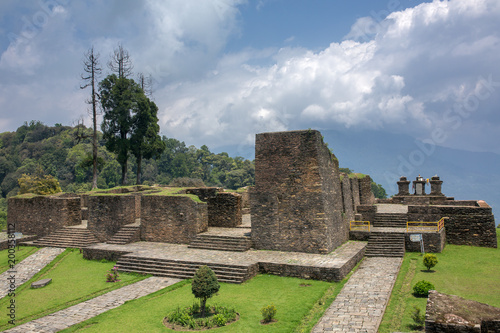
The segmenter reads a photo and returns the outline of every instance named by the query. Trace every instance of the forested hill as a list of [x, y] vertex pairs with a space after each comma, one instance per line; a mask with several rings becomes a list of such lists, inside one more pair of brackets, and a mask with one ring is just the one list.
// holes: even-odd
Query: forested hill
[[[32, 121], [21, 126], [14, 132], [0, 133], [0, 188], [2, 198], [16, 194], [19, 188], [17, 181], [22, 174], [33, 174], [40, 166], [45, 174], [54, 176], [59, 180], [62, 190], [69, 192], [90, 190], [92, 178], [92, 130], [81, 125], [73, 127], [59, 125], [47, 126], [37, 121]], [[233, 189], [254, 184], [254, 162], [240, 157], [229, 157], [227, 153], [213, 154], [206, 145], [199, 148], [188, 146], [183, 142], [163, 136], [166, 148], [159, 158], [142, 161], [142, 184], [169, 184], [173, 179], [183, 177], [201, 179], [207, 186], [217, 186]], [[122, 170], [114, 155], [105, 148], [101, 133], [99, 133], [98, 157], [99, 163], [98, 187], [104, 189], [119, 185]], [[128, 163], [127, 184], [135, 184], [137, 166], [133, 157]]]

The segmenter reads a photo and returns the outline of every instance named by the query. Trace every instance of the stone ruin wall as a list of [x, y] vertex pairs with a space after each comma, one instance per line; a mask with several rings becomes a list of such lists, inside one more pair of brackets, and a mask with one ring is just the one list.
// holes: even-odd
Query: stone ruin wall
[[359, 185], [359, 181], [357, 177], [352, 177], [354, 178], [350, 178], [351, 188], [351, 189], [353, 204], [355, 211], [360, 204], [360, 196]]
[[233, 228], [242, 224], [242, 196], [238, 194], [228, 192], [226, 193], [217, 193], [217, 195], [208, 199], [208, 226], [215, 227], [220, 227]]
[[141, 203], [141, 238], [143, 241], [172, 243], [179, 244], [188, 244], [195, 238], [197, 234], [208, 230], [208, 219], [207, 204], [196, 202], [189, 197], [179, 196], [143, 195]]
[[371, 185], [372, 181], [371, 176], [367, 175], [362, 178], [358, 178], [359, 188], [360, 204], [363, 205], [371, 205], [375, 203], [376, 202], [375, 197], [371, 189]]
[[88, 199], [88, 230], [92, 232], [100, 242], [106, 242], [124, 225], [135, 223], [136, 215], [136, 196], [132, 195], [91, 195]]
[[347, 174], [342, 174], [341, 187], [342, 196], [343, 210], [343, 219], [348, 226], [350, 221], [354, 220], [355, 212], [355, 208], [353, 202], [353, 195], [351, 189], [351, 182]]
[[256, 166], [255, 186], [251, 191], [252, 237], [256, 249], [260, 249], [317, 253], [328, 253], [348, 239], [348, 228], [342, 217], [343, 207], [338, 162], [325, 145], [319, 132], [312, 130], [257, 134], [256, 141], [255, 168]]
[[8, 199], [8, 205], [7, 226], [15, 223], [15, 231], [28, 235], [37, 235], [38, 238], [46, 236], [63, 227], [81, 224], [81, 210], [80, 197], [67, 197], [55, 195], [53, 196], [34, 196], [30, 198], [24, 197], [13, 197]]

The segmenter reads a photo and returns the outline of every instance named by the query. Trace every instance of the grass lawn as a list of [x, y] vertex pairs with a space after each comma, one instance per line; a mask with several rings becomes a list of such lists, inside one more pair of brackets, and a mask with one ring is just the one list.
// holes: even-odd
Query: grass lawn
[[[233, 307], [241, 315], [239, 320], [227, 326], [215, 329], [216, 332], [280, 332], [309, 331], [322, 313], [335, 297], [344, 283], [333, 283], [282, 277], [270, 275], [258, 275], [244, 284], [233, 284], [221, 283], [221, 288], [218, 295], [208, 300], [207, 304], [219, 304], [229, 307]], [[188, 282], [174, 290], [175, 285], [139, 299], [128, 302], [121, 306], [61, 332], [175, 332], [165, 327], [162, 322], [166, 314], [180, 306], [181, 308], [199, 301], [191, 294], [191, 284]], [[277, 309], [276, 322], [268, 325], [261, 325], [261, 308], [274, 303]], [[313, 318], [311, 323], [302, 323], [304, 316]], [[322, 307], [321, 311], [314, 311], [314, 307]], [[300, 286], [307, 283], [309, 286]]]
[[[68, 249], [31, 279], [16, 290], [15, 302], [16, 306], [16, 324], [20, 324], [46, 315], [97, 296], [104, 293], [142, 279], [146, 277], [133, 274], [120, 274], [121, 281], [116, 283], [106, 283], [106, 272], [113, 267], [115, 263], [85, 260], [77, 249]], [[31, 282], [45, 278], [52, 278], [52, 282], [48, 286], [38, 289], [30, 289]], [[8, 322], [9, 318], [5, 315], [0, 317], [0, 331], [12, 327]], [[6, 309], [11, 297], [5, 297], [0, 302], [0, 308]]]
[[[16, 264], [20, 262], [30, 255], [35, 253], [38, 249], [37, 247], [32, 247], [20, 246], [19, 248], [15, 247], [15, 252], [13, 253], [15, 256], [15, 262]], [[6, 271], [10, 268], [9, 255], [8, 249], [0, 251], [0, 273], [2, 273]]]
[[[500, 249], [466, 246], [451, 245], [447, 244], [443, 252], [436, 255], [439, 263], [428, 273], [422, 261], [422, 256], [418, 253], [409, 253], [405, 254], [404, 260], [380, 328], [378, 332], [411, 331], [413, 322], [411, 316], [415, 305], [425, 312], [427, 298], [417, 298], [412, 295], [413, 287], [418, 281], [423, 280], [430, 281], [438, 292], [460, 296], [464, 298], [488, 304], [493, 306], [500, 307]], [[500, 245], [500, 230], [497, 230], [497, 237]]]

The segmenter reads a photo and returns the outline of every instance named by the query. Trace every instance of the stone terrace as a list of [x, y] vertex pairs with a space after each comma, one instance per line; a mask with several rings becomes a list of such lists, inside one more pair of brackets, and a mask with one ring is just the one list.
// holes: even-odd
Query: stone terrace
[[[245, 252], [237, 252], [206, 250], [191, 248], [187, 245], [149, 242], [140, 242], [125, 245], [101, 244], [93, 245], [83, 249], [85, 258], [98, 259], [104, 258], [116, 260], [120, 257], [118, 264], [128, 258], [141, 259], [145, 262], [157, 261], [162, 262], [177, 263], [183, 265], [193, 264], [197, 265], [222, 266], [248, 267], [248, 276], [244, 277], [240, 282], [252, 277], [259, 272], [305, 278], [317, 279], [331, 281], [339, 281], [349, 273], [356, 264], [363, 257], [366, 243], [362, 242], [349, 242], [344, 244], [331, 253], [326, 255], [290, 252], [250, 250]], [[151, 273], [164, 276], [179, 277], [179, 275], [171, 275], [152, 270]], [[148, 272], [147, 267], [143, 272]]]

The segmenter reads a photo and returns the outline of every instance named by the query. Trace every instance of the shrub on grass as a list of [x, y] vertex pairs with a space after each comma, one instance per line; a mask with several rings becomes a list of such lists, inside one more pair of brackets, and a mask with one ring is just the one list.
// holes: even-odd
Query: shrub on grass
[[108, 272], [106, 276], [106, 282], [116, 282], [121, 281], [117, 278], [119, 278], [119, 275], [117, 270], [116, 267], [114, 267], [109, 271]]
[[273, 303], [272, 304], [262, 308], [261, 311], [263, 317], [263, 321], [264, 323], [268, 323], [272, 321], [274, 318], [276, 314], [277, 310]]
[[425, 254], [423, 258], [423, 262], [424, 266], [426, 266], [428, 271], [430, 271], [438, 262], [436, 255], [427, 253], [429, 254]]
[[418, 282], [417, 282], [413, 288], [413, 292], [414, 296], [419, 297], [428, 297], [429, 290], [434, 290], [434, 285], [428, 281], [422, 280]]
[[192, 284], [192, 292], [196, 298], [200, 299], [201, 316], [204, 317], [205, 313], [206, 301], [219, 291], [220, 287], [217, 278], [215, 274], [208, 266], [204, 265], [199, 268], [196, 272], [193, 279]]
[[424, 327], [425, 323], [425, 313], [421, 313], [420, 307], [414, 306], [414, 309], [411, 315], [411, 317], [414, 323], [415, 329], [420, 329]]
[[178, 308], [170, 313], [166, 317], [167, 321], [172, 324], [176, 324], [193, 329], [207, 328], [220, 327], [224, 326], [228, 323], [236, 320], [237, 314], [234, 309], [218, 305], [211, 306], [206, 308], [206, 312], [211, 316], [199, 318], [198, 317], [200, 313], [197, 311], [192, 311], [200, 308], [198, 304], [194, 304], [183, 309]]

